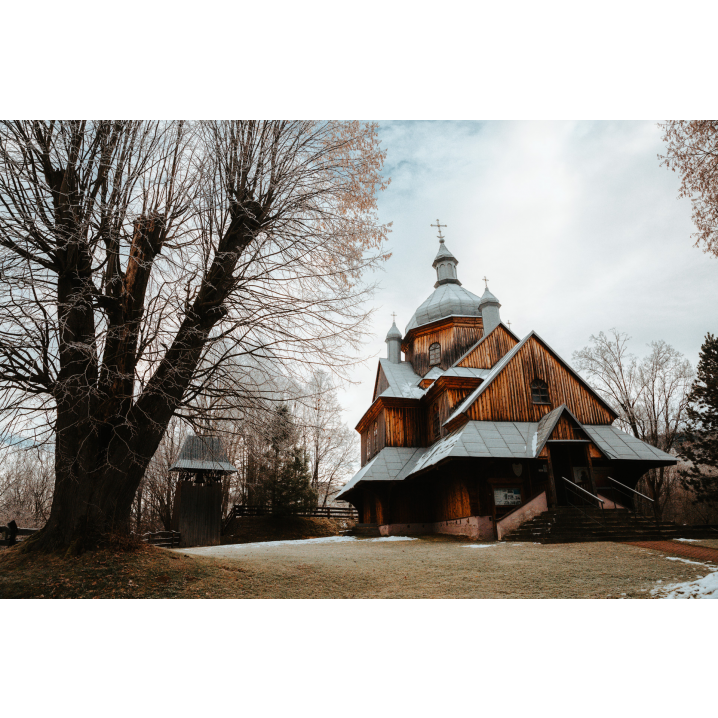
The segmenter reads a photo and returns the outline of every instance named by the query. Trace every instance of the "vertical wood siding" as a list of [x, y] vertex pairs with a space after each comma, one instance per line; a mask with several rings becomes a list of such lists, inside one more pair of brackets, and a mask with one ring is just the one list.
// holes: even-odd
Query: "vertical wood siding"
[[394, 447], [417, 447], [426, 445], [424, 427], [423, 412], [420, 407], [412, 408], [402, 408], [388, 407], [384, 410], [385, 418], [385, 446]]
[[518, 343], [516, 339], [510, 335], [504, 327], [500, 325], [465, 357], [459, 362], [458, 366], [472, 368], [480, 368], [489, 369], [493, 366], [514, 346]]
[[584, 440], [588, 439], [584, 431], [577, 427], [571, 419], [564, 414], [563, 414], [557, 423], [549, 438], [551, 440]]
[[465, 483], [460, 479], [455, 478], [439, 483], [435, 485], [435, 512], [434, 521], [445, 521], [469, 517], [471, 513], [470, 499], [469, 492]]
[[423, 377], [431, 368], [429, 361], [429, 347], [435, 343], [439, 343], [441, 347], [441, 361], [439, 365], [441, 369], [445, 370], [452, 366], [469, 348], [479, 340], [483, 331], [482, 319], [478, 318], [448, 319], [427, 331], [419, 330], [408, 343], [403, 345], [407, 361], [411, 362], [415, 372]]
[[[616, 417], [556, 359], [535, 337], [531, 337], [467, 411], [468, 419], [474, 420], [538, 422], [549, 411], [565, 403], [582, 424], [610, 424]], [[532, 404], [530, 383], [537, 378], [547, 382], [549, 390], [550, 405]]]
[[180, 547], [220, 545], [222, 488], [220, 483], [199, 484], [183, 481], [178, 484], [176, 495], [176, 500], [179, 504], [178, 515], [178, 529], [181, 534]]

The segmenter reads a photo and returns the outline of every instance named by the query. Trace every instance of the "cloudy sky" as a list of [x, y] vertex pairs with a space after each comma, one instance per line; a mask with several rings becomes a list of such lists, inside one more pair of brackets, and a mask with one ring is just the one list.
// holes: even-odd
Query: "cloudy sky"
[[379, 199], [380, 218], [393, 224], [389, 248], [393, 255], [376, 277], [381, 286], [374, 297], [373, 340], [365, 350], [374, 357], [354, 373], [355, 384], [341, 391], [347, 419], [352, 428], [370, 405], [378, 357], [386, 354], [384, 339], [394, 311], [402, 333], [416, 308], [432, 292], [436, 276], [431, 265], [439, 245], [432, 223], [442, 220], [447, 245], [459, 261], [459, 279], [466, 288], [480, 296], [486, 274], [490, 289], [501, 300], [501, 316], [520, 337], [535, 329], [566, 361], [596, 333], [613, 327], [632, 336], [632, 350], [640, 356], [648, 342], [661, 338], [679, 349], [695, 364], [705, 332], [718, 332], [718, 260], [693, 247], [690, 202], [677, 199], [679, 177], [662, 166], [656, 156], [664, 150], [657, 122], [517, 122], [381, 122], [381, 139], [388, 153], [384, 171], [392, 183]]

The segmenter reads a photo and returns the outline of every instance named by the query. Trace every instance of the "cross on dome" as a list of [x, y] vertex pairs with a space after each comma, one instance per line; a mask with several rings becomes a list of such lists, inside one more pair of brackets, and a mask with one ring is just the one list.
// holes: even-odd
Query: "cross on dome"
[[437, 223], [436, 225], [432, 224], [430, 226], [439, 228], [438, 229], [438, 235], [437, 235], [439, 239], [441, 244], [443, 244], [445, 240], [444, 236], [442, 235], [441, 228], [443, 227], [447, 227], [447, 225], [442, 225], [439, 220], [440, 219], [437, 219]]
[[485, 283], [485, 288], [488, 288], [488, 281], [489, 281], [487, 277], [485, 275], [482, 279]]

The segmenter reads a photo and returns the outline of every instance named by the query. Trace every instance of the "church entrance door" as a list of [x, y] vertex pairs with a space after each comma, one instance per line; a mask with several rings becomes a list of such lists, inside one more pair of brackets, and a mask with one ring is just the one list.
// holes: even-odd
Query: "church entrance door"
[[551, 441], [549, 448], [556, 493], [557, 506], [581, 505], [594, 506], [598, 505], [582, 492], [571, 488], [567, 481], [586, 492], [595, 495], [595, 488], [591, 479], [586, 448], [588, 442], [580, 441]]

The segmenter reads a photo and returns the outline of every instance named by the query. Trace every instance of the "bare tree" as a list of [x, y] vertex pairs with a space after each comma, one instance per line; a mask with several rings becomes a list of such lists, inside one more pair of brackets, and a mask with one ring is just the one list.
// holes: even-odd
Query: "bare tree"
[[[573, 359], [578, 369], [584, 373], [595, 388], [617, 412], [619, 423], [623, 429], [638, 438], [668, 453], [674, 449], [677, 437], [684, 425], [686, 417], [687, 398], [694, 375], [691, 365], [678, 351], [663, 341], [655, 341], [650, 344], [650, 353], [640, 360], [628, 351], [629, 337], [612, 329], [608, 336], [602, 332], [590, 338], [590, 345], [573, 354]], [[672, 488], [676, 485], [672, 472], [663, 467], [647, 472], [645, 481], [651, 497], [656, 518], [660, 519], [666, 504], [670, 500]]]
[[26, 550], [87, 547], [108, 531], [126, 531], [136, 490], [172, 416], [178, 415], [201, 421], [202, 398], [214, 397], [214, 411], [229, 411], [245, 401], [241, 386], [226, 394], [225, 369], [253, 356], [281, 365], [288, 374], [325, 362], [341, 368], [363, 337], [365, 285], [360, 281], [365, 270], [383, 258], [379, 250], [388, 230], [377, 221], [375, 193], [385, 185], [380, 174], [383, 159], [374, 125], [355, 122], [220, 122], [31, 121], [0, 123], [0, 403], [4, 425], [55, 445], [55, 491], [47, 527], [26, 544]]
[[662, 164], [682, 176], [679, 197], [689, 198], [693, 206], [693, 220], [697, 230], [693, 237], [697, 240], [695, 246], [702, 246], [705, 252], [718, 257], [718, 121], [705, 120], [701, 121], [669, 121], [660, 125], [663, 131], [663, 139], [667, 147], [665, 156], [659, 156]]
[[27, 448], [9, 447], [3, 453], [0, 471], [0, 524], [5, 524], [14, 519], [19, 525], [39, 529], [46, 521], [49, 516], [52, 497], [53, 473], [53, 458], [47, 451]]
[[305, 396], [298, 401], [299, 422], [302, 424], [303, 442], [310, 457], [312, 484], [316, 491], [321, 505], [325, 506], [339, 487], [355, 469], [358, 437], [344, 422], [342, 416], [342, 408], [339, 403], [335, 386], [330, 376], [325, 371], [319, 371], [312, 378], [305, 390]]

